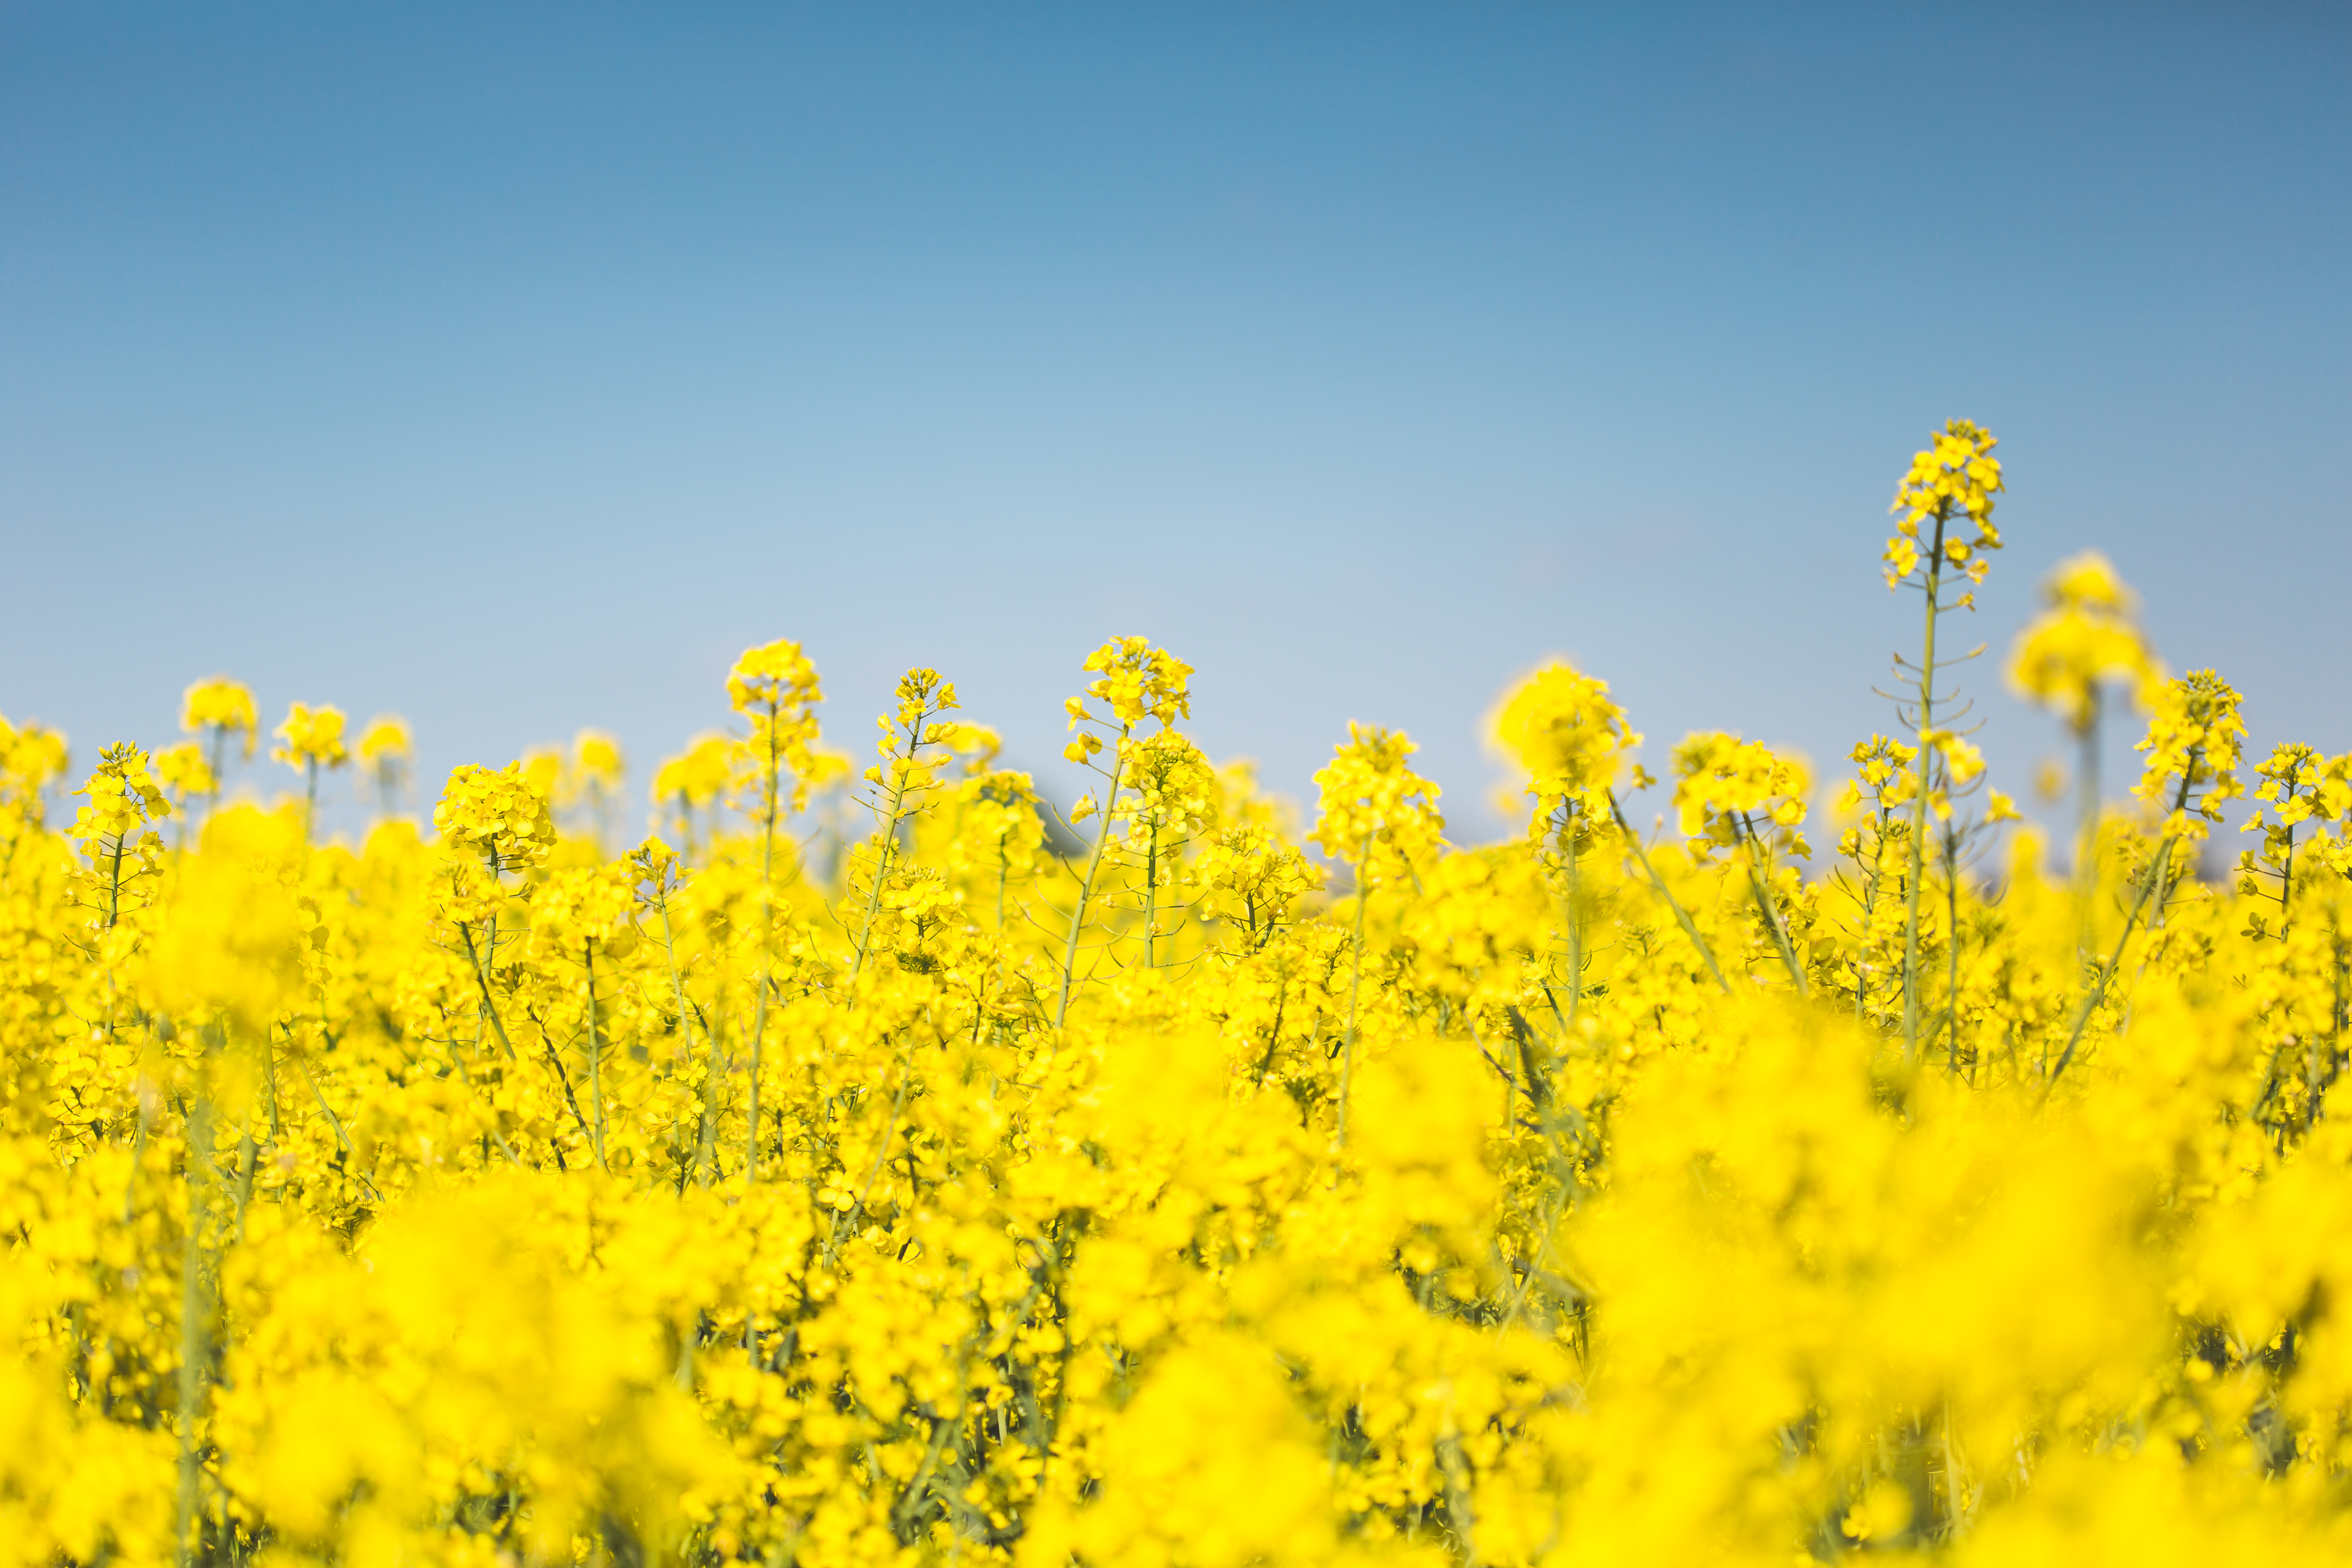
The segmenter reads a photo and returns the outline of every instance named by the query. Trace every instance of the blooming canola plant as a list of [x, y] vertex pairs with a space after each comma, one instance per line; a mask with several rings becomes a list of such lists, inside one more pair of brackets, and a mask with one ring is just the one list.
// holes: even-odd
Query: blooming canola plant
[[[451, 776], [425, 825], [402, 817], [409, 729], [297, 705], [272, 750], [299, 783], [278, 809], [228, 801], [223, 780], [264, 738], [250, 693], [225, 679], [189, 690], [182, 744], [109, 747], [70, 796], [61, 737], [0, 724], [0, 1311], [20, 1347], [0, 1375], [0, 1563], [1066, 1564], [1779, 1564], [1867, 1553], [1973, 1563], [2344, 1563], [2352, 1546], [2352, 1132], [2329, 1108], [2346, 1058], [2352, 760], [2292, 745], [2249, 767], [2236, 693], [2210, 670], [2168, 679], [2104, 559], [2066, 562], [2010, 670], [2081, 746], [2075, 831], [2053, 852], [1985, 782], [1937, 631], [1987, 584], [2002, 474], [1988, 433], [1954, 421], [1904, 475], [1884, 568], [1926, 612], [1890, 730], [1860, 743], [1824, 831], [1801, 764], [1735, 734], [1690, 736], [1655, 782], [1605, 681], [1556, 663], [1516, 684], [1488, 718], [1526, 829], [1497, 845], [1456, 844], [1404, 735], [1358, 724], [1322, 771], [1311, 823], [1191, 739], [1190, 666], [1139, 637], [1087, 657], [1066, 756], [1094, 780], [1063, 825], [937, 670], [908, 671], [863, 768], [823, 744], [818, 672], [791, 642], [749, 650], [727, 680], [734, 728], [701, 737], [654, 776], [656, 838], [616, 842], [623, 758], [612, 739]], [[2129, 804], [2101, 797], [2098, 730], [2132, 705], [2148, 716]], [[378, 817], [357, 846], [313, 831], [320, 778], [350, 768]], [[2228, 883], [2195, 871], [2242, 778], [2260, 810]]]

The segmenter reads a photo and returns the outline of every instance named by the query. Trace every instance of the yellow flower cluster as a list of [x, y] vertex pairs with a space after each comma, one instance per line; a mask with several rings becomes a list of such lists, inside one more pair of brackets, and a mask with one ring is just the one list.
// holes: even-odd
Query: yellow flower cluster
[[258, 738], [258, 713], [250, 689], [223, 675], [191, 685], [184, 695], [182, 728], [189, 733], [212, 732], [217, 744], [228, 735], [240, 737], [245, 757], [251, 758]]
[[345, 715], [330, 705], [314, 709], [296, 702], [276, 734], [282, 744], [272, 750], [273, 758], [297, 768], [322, 767], [338, 768], [348, 762], [349, 754], [344, 742]]
[[[592, 731], [546, 769], [459, 768], [421, 831], [390, 804], [362, 843], [314, 842], [305, 807], [222, 806], [172, 846], [173, 776], [136, 746], [110, 747], [58, 820], [58, 737], [0, 721], [0, 1561], [46, 1564], [622, 1564], [1222, 1568], [1381, 1563], [1425, 1568], [1819, 1562], [2338, 1563], [2352, 1549], [2352, 1124], [2331, 1113], [2352, 1040], [2352, 760], [2287, 747], [2257, 769], [2261, 841], [2233, 888], [2198, 880], [2193, 843], [2239, 787], [2239, 697], [2210, 671], [2154, 686], [2137, 803], [2113, 807], [2064, 882], [2020, 832], [1995, 876], [1974, 748], [1928, 724], [1855, 747], [1829, 863], [1814, 864], [1804, 769], [1756, 742], [1706, 733], [1675, 751], [1673, 834], [1634, 826], [1635, 737], [1601, 681], [1555, 663], [1505, 694], [1489, 721], [1533, 830], [1491, 846], [1454, 843], [1405, 736], [1357, 725], [1322, 772], [1312, 834], [1241, 765], [1214, 768], [1190, 735], [1190, 666], [1138, 637], [1098, 649], [1068, 713], [1096, 791], [1076, 837], [933, 669], [908, 671], [862, 778], [820, 744], [816, 673], [791, 643], [751, 651], [727, 682], [738, 725], [660, 769], [656, 813], [691, 836], [604, 848], [624, 759]], [[1905, 486], [1927, 517], [1985, 519], [1998, 479], [1981, 431], [1955, 425]], [[250, 697], [214, 682], [188, 709], [197, 736], [251, 735]], [[372, 766], [409, 747], [381, 722], [359, 746]]]
[[486, 862], [493, 871], [527, 869], [543, 863], [557, 839], [545, 795], [528, 782], [519, 763], [511, 763], [498, 770], [468, 764], [454, 771], [434, 812], [433, 823], [446, 851]]
[[2164, 676], [2149, 643], [2132, 617], [2133, 597], [2102, 553], [2087, 551], [2060, 563], [2044, 588], [2049, 608], [2021, 635], [2011, 664], [2011, 681], [2020, 693], [2058, 712], [2077, 730], [2091, 724], [2103, 685], [2126, 681], [2143, 706], [2151, 701]]
[[1407, 760], [1418, 747], [1406, 736], [1374, 726], [1351, 723], [1349, 741], [1339, 747], [1332, 761], [1314, 776], [1320, 793], [1320, 810], [1312, 838], [1327, 853], [1356, 868], [1360, 880], [1406, 873], [1440, 846], [1445, 820], [1434, 809], [1440, 788], [1412, 770]]
[[[1990, 455], [1997, 439], [1981, 427], [1967, 420], [1952, 420], [1916, 455], [1900, 484], [1891, 509], [1897, 517], [1897, 534], [1887, 540], [1881, 560], [1890, 588], [1911, 579], [1924, 566], [1932, 574], [1948, 566], [1964, 572], [1972, 583], [1982, 583], [1989, 569], [1988, 553], [2002, 547], [1992, 519], [1996, 496], [2004, 490], [2000, 462]], [[1973, 527], [1974, 539], [1963, 539], [1948, 530], [1956, 520]], [[1921, 550], [1923, 525], [1928, 531], [1925, 557]]]
[[1496, 748], [1530, 778], [1526, 792], [1536, 798], [1530, 831], [1539, 839], [1560, 829], [1564, 816], [1612, 814], [1612, 792], [1624, 771], [1628, 756], [1643, 739], [1627, 727], [1622, 709], [1610, 698], [1607, 683], [1581, 674], [1560, 663], [1544, 665], [1520, 683], [1487, 718]]

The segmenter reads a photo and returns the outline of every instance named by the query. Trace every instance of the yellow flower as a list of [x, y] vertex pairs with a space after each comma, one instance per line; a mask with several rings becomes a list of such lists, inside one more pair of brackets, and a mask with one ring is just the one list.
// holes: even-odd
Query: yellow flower
[[217, 791], [218, 782], [200, 747], [194, 743], [184, 743], [156, 753], [152, 760], [152, 771], [167, 792], [184, 800], [192, 796], [209, 796]]
[[192, 684], [184, 692], [181, 725], [184, 731], [192, 734], [208, 730], [219, 737], [235, 734], [241, 737], [244, 756], [251, 758], [257, 742], [257, 715], [251, 689], [223, 675]]
[[[782, 810], [803, 809], [809, 787], [830, 771], [816, 747], [819, 729], [814, 709], [823, 697], [817, 670], [795, 643], [781, 640], [745, 651], [728, 675], [728, 693], [734, 710], [749, 719], [751, 732], [739, 744], [735, 771], [751, 783], [760, 797], [759, 810], [770, 821]], [[787, 775], [793, 781], [788, 790], [782, 783]]]
[[377, 715], [370, 721], [361, 738], [358, 747], [359, 756], [367, 763], [379, 767], [392, 761], [404, 761], [413, 756], [413, 741], [410, 728], [405, 720], [395, 715]]
[[[1313, 860], [1248, 764], [1213, 768], [1188, 732], [1191, 670], [1139, 638], [1106, 643], [1065, 715], [1093, 785], [1075, 842], [935, 669], [906, 672], [864, 786], [821, 793], [848, 765], [815, 740], [815, 672], [789, 643], [750, 651], [730, 676], [736, 734], [699, 736], [654, 779], [662, 839], [610, 855], [604, 830], [557, 839], [549, 792], [598, 812], [624, 779], [617, 745], [591, 731], [541, 764], [457, 769], [433, 822], [381, 821], [360, 846], [312, 845], [303, 811], [230, 806], [166, 851], [160, 822], [218, 784], [241, 687], [191, 703], [194, 745], [107, 747], [60, 825], [43, 813], [67, 755], [53, 731], [0, 729], [0, 1551], [9, 1563], [802, 1564], [803, 1568], [1429, 1568], [1896, 1559], [1972, 1563], [2337, 1563], [2352, 1532], [2352, 1074], [2346, 1071], [2352, 758], [2281, 744], [2261, 764], [2239, 887], [2192, 849], [2237, 789], [2246, 737], [2237, 692], [2202, 670], [2152, 690], [2139, 810], [2100, 817], [2083, 872], [2053, 879], [2029, 829], [1995, 866], [1958, 800], [2011, 820], [1927, 634], [1900, 711], [1916, 745], [1874, 735], [1852, 749], [1836, 867], [1798, 864], [1810, 810], [1803, 764], [1726, 731], [1676, 747], [1672, 810], [1691, 852], [1658, 852], [1618, 809], [1637, 740], [1602, 684], [1556, 663], [1513, 685], [1486, 730], [1538, 808], [1535, 832], [1454, 845], [1406, 737], [1358, 724], [1319, 773]], [[2079, 557], [2054, 577], [2027, 685], [2067, 713], [2103, 680], [2153, 678], [2113, 570]], [[1981, 431], [1954, 426], [1913, 475], [1895, 559], [1945, 614], [1941, 573], [1979, 570], [1999, 477]], [[286, 748], [315, 778], [342, 740], [303, 709]], [[383, 720], [355, 747], [382, 785], [410, 746]]]
[[2207, 822], [2221, 821], [2220, 805], [2242, 792], [2235, 773], [2245, 738], [2238, 694], [2210, 669], [2196, 671], [2165, 684], [2158, 694], [2147, 735], [2136, 747], [2148, 755], [2134, 794], [2169, 813], [2167, 831], [2201, 841]]
[[272, 749], [272, 758], [298, 768], [312, 767], [341, 768], [350, 758], [344, 743], [345, 716], [339, 709], [328, 705], [313, 709], [299, 702], [290, 706], [288, 716], [275, 733], [283, 744]]
[[1490, 746], [1518, 764], [1528, 776], [1525, 792], [1536, 798], [1530, 831], [1540, 836], [1555, 811], [1570, 805], [1588, 815], [1607, 816], [1609, 799], [1629, 754], [1643, 739], [1627, 726], [1622, 710], [1609, 698], [1607, 684], [1557, 662], [1538, 668], [1513, 688], [1487, 716]]
[[106, 748], [97, 769], [77, 792], [86, 798], [68, 832], [79, 841], [83, 852], [94, 862], [118, 854], [134, 837], [142, 836], [147, 823], [169, 818], [173, 812], [162, 780], [155, 776], [146, 754], [134, 746], [121, 745]]
[[[1921, 566], [1920, 528], [1931, 524], [1931, 547], [1940, 548], [1941, 557], [1928, 564], [1933, 570], [1948, 564], [1964, 570], [1972, 581], [1982, 582], [1988, 567], [1982, 553], [2000, 549], [2000, 538], [1991, 520], [1998, 495], [2004, 489], [2000, 463], [1990, 455], [1998, 442], [1988, 431], [1968, 420], [1951, 420], [1916, 456], [1902, 480], [1890, 510], [1898, 517], [1898, 534], [1888, 540], [1882, 559], [1890, 589], [1910, 579]], [[1966, 520], [1974, 529], [1974, 538], [1965, 540], [1944, 530], [1953, 520]]]
[[2018, 693], [2055, 710], [2078, 730], [2091, 723], [2100, 688], [2110, 682], [2128, 682], [2135, 701], [2147, 705], [2164, 676], [2147, 639], [2133, 618], [2135, 598], [2098, 551], [2086, 551], [2061, 562], [2042, 586], [2047, 611], [2020, 634], [2012, 653], [2009, 679]]
[[63, 734], [31, 721], [17, 727], [0, 715], [0, 777], [11, 795], [35, 800], [49, 781], [66, 771], [69, 755]]
[[737, 712], [748, 714], [771, 708], [797, 711], [821, 699], [821, 684], [816, 670], [797, 643], [781, 640], [745, 651], [730, 672], [727, 685], [730, 704]]
[[654, 774], [653, 793], [656, 800], [681, 800], [697, 807], [709, 806], [725, 791], [732, 777], [733, 747], [728, 737], [714, 731], [697, 735], [685, 752], [664, 760]]
[[1310, 839], [1328, 853], [1369, 875], [1377, 867], [1381, 876], [1396, 875], [1441, 845], [1444, 821], [1435, 809], [1440, 787], [1412, 770], [1407, 760], [1418, 747], [1404, 734], [1350, 721], [1349, 741], [1336, 748], [1333, 759], [1313, 776], [1320, 792], [1318, 817]]
[[493, 871], [527, 869], [543, 862], [556, 838], [546, 796], [529, 782], [519, 761], [499, 769], [467, 764], [454, 770], [434, 811], [434, 826], [448, 849], [485, 861]]
[[[1099, 674], [1087, 687], [1087, 695], [1107, 706], [1113, 723], [1129, 727], [1150, 716], [1164, 726], [1189, 715], [1189, 678], [1193, 669], [1163, 649], [1152, 649], [1146, 638], [1130, 636], [1109, 640], [1087, 657], [1081, 667]], [[1066, 704], [1073, 728], [1088, 715], [1081, 699], [1072, 698]]]
[[583, 787], [590, 786], [608, 791], [619, 788], [625, 773], [625, 761], [618, 741], [607, 732], [593, 729], [582, 729], [575, 737], [573, 747], [573, 764], [575, 778]]
[[303, 983], [303, 950], [312, 922], [306, 918], [299, 894], [302, 836], [299, 818], [242, 805], [215, 813], [205, 825], [201, 852], [187, 858], [173, 884], [146, 973], [146, 990], [159, 1010], [197, 1026], [224, 1012], [238, 1020], [238, 1033], [248, 1044], [261, 1041]]
[[1690, 735], [1675, 750], [1675, 764], [1677, 781], [1674, 798], [1682, 831], [1700, 852], [1710, 846], [1730, 847], [1762, 835], [1792, 853], [1810, 854], [1804, 840], [1795, 832], [1808, 814], [1804, 796], [1810, 783], [1802, 764], [1777, 755], [1762, 745], [1721, 731]]

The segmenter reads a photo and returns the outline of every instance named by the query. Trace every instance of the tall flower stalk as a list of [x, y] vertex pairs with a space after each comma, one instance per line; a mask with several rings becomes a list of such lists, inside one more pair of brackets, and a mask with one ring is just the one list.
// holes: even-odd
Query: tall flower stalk
[[[1949, 705], [1952, 694], [1938, 691], [1937, 627], [1946, 613], [1975, 608], [1972, 591], [1947, 602], [1947, 572], [1980, 585], [1989, 570], [1989, 554], [2002, 543], [1991, 519], [1997, 497], [2003, 488], [2000, 463], [1990, 455], [1997, 440], [1970, 421], [1951, 420], [1915, 458], [1900, 485], [1891, 509], [1898, 517], [1897, 531], [1885, 545], [1881, 561], [1889, 590], [1914, 585], [1924, 596], [1924, 618], [1920, 657], [1916, 664], [1896, 657], [1898, 676], [1915, 694], [1900, 703], [1905, 721], [1921, 737], [1911, 813], [1904, 934], [1903, 1028], [1906, 1060], [1916, 1056], [1922, 1019], [1920, 984], [1920, 910], [1929, 803], [1936, 788], [1939, 702]], [[1940, 724], [1948, 730], [1965, 711], [1947, 708]]]
[[760, 919], [753, 1020], [751, 1033], [745, 1159], [745, 1183], [757, 1184], [760, 1171], [761, 1099], [766, 1023], [774, 992], [778, 831], [783, 815], [804, 807], [809, 781], [818, 769], [814, 750], [818, 730], [814, 710], [823, 696], [817, 671], [796, 643], [782, 639], [746, 652], [729, 674], [728, 692], [734, 712], [749, 720], [750, 733], [738, 743], [739, 766], [749, 775], [751, 811], [758, 831]]
[[1310, 840], [1352, 869], [1356, 882], [1349, 1008], [1335, 1118], [1335, 1146], [1345, 1147], [1360, 1020], [1359, 1001], [1363, 973], [1366, 910], [1375, 888], [1412, 878], [1416, 862], [1442, 845], [1444, 819], [1436, 811], [1439, 786], [1411, 769], [1407, 760], [1418, 748], [1403, 733], [1350, 721], [1349, 741], [1337, 747], [1333, 759], [1314, 776], [1319, 790], [1318, 816]]
[[1065, 1024], [1076, 973], [1078, 953], [1127, 784], [1138, 727], [1149, 718], [1165, 730], [1190, 715], [1189, 680], [1193, 668], [1141, 637], [1119, 637], [1106, 642], [1084, 661], [1082, 669], [1096, 674], [1083, 695], [1067, 698], [1065, 706], [1073, 738], [1065, 749], [1066, 759], [1088, 768], [1106, 780], [1099, 802], [1089, 790], [1073, 808], [1069, 819], [1074, 826], [1092, 817], [1098, 819], [1066, 930], [1054, 1014], [1055, 1027]]

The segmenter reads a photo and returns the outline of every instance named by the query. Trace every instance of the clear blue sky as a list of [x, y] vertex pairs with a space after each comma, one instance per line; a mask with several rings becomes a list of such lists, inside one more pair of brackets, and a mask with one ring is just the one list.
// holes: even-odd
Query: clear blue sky
[[[596, 724], [621, 734], [639, 771], [724, 714], [723, 670], [747, 643], [798, 637], [827, 675], [829, 733], [859, 749], [898, 670], [930, 663], [1066, 797], [1059, 704], [1103, 636], [1143, 632], [1197, 664], [1196, 734], [1297, 794], [1351, 716], [1407, 727], [1465, 830], [1490, 830], [1478, 717], [1512, 672], [1559, 651], [1613, 682], [1657, 757], [1687, 728], [1729, 727], [1832, 763], [1888, 716], [1870, 688], [1916, 635], [1916, 601], [1887, 595], [1874, 565], [1896, 473], [1936, 423], [1965, 414], [2001, 434], [2012, 490], [1978, 635], [2005, 649], [2051, 561], [2098, 544], [2138, 587], [2172, 666], [2216, 664], [2247, 689], [2256, 737], [2352, 747], [2345, 466], [2352, 402], [2352, 11], [2339, 5], [2074, 6], [729, 5], [0, 5], [0, 712], [64, 726], [83, 765], [110, 738], [169, 739], [183, 685], [219, 670], [253, 683], [272, 722], [290, 698], [410, 716], [429, 779]], [[2056, 733], [2001, 694], [1991, 659], [1977, 669], [1998, 776], [2021, 788]]]

